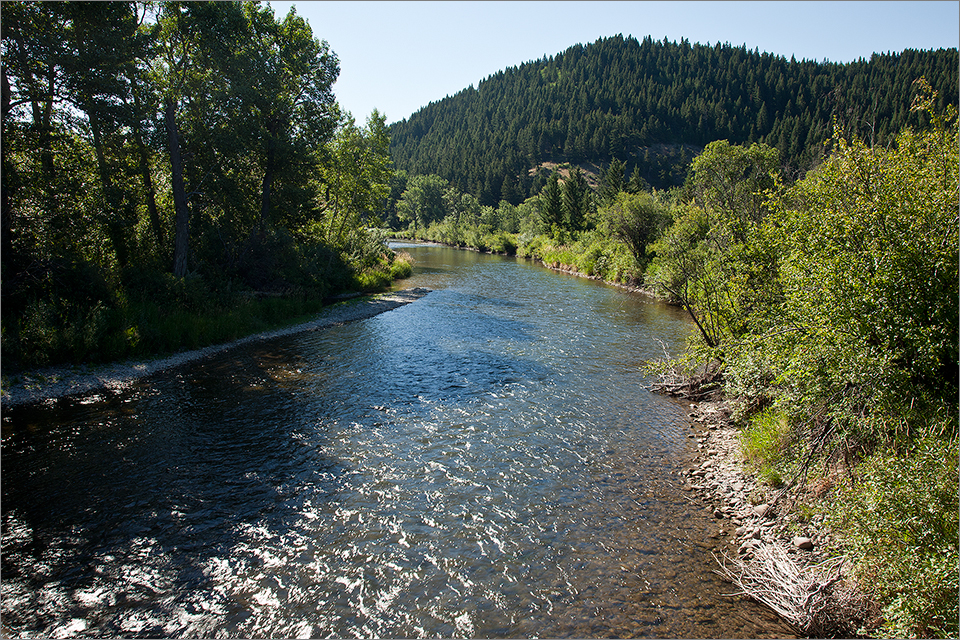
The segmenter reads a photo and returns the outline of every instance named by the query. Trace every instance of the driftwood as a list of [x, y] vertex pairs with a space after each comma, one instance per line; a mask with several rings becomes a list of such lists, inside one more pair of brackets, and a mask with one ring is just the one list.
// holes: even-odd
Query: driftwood
[[869, 615], [868, 606], [856, 590], [842, 583], [843, 558], [832, 558], [822, 563], [800, 567], [790, 556], [782, 544], [775, 543], [761, 546], [750, 560], [722, 558], [717, 560], [721, 567], [717, 573], [730, 581], [739, 588], [738, 592], [724, 595], [734, 596], [745, 595], [768, 607], [777, 614], [798, 634], [808, 637], [849, 637], [857, 632], [858, 627]]
[[703, 366], [691, 374], [687, 374], [673, 368], [660, 374], [659, 379], [650, 384], [648, 388], [653, 392], [694, 401], [701, 401], [715, 398], [722, 390], [722, 376], [719, 363], [714, 362]]

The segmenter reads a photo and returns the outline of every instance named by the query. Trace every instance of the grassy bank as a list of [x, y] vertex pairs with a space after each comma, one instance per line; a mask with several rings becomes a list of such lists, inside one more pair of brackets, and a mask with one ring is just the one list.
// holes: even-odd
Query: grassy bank
[[576, 234], [563, 234], [559, 239], [543, 234], [536, 235], [486, 231], [477, 227], [471, 227], [466, 232], [453, 237], [448, 234], [445, 225], [438, 223], [418, 231], [406, 230], [395, 234], [397, 238], [434, 242], [450, 246], [497, 254], [515, 256], [540, 262], [547, 267], [598, 279], [616, 285], [641, 286], [644, 282], [643, 269], [623, 243], [597, 230], [586, 231]]
[[252, 334], [300, 323], [322, 310], [333, 294], [352, 291], [373, 292], [385, 289], [395, 280], [407, 277], [412, 273], [412, 259], [407, 253], [388, 255], [361, 268], [343, 272], [341, 277], [308, 285], [273, 287], [258, 291], [229, 279], [219, 280], [197, 274], [178, 279], [169, 274], [142, 272], [127, 278], [123, 286], [102, 289], [121, 293], [66, 297], [53, 296], [28, 301], [21, 316], [5, 324], [3, 337], [4, 375], [10, 375], [32, 368], [63, 364], [101, 363], [133, 358], [149, 358], [231, 341]]

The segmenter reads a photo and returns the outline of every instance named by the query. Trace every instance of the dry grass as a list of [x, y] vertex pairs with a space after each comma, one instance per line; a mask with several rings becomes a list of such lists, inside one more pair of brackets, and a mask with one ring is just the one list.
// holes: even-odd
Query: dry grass
[[819, 564], [801, 566], [791, 558], [781, 543], [761, 546], [750, 560], [724, 558], [718, 561], [721, 567], [718, 573], [738, 587], [739, 591], [729, 595], [745, 595], [763, 604], [776, 613], [799, 634], [809, 637], [853, 637], [871, 616], [871, 605], [859, 591], [843, 580], [844, 558], [832, 558]]

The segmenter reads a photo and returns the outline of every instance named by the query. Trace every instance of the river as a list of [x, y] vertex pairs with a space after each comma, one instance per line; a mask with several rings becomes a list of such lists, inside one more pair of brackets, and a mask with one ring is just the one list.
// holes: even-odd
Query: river
[[417, 262], [413, 277], [400, 284], [434, 289], [417, 302], [363, 321], [242, 347], [141, 381], [125, 389], [4, 410], [2, 428], [2, 613], [4, 632], [12, 636], [327, 637], [774, 637], [787, 631], [756, 605], [721, 595], [732, 588], [713, 573], [716, 523], [681, 488], [677, 474], [688, 446], [685, 405], [644, 391], [640, 363], [679, 348], [691, 327], [679, 311], [631, 293], [510, 258], [431, 246], [407, 246]]

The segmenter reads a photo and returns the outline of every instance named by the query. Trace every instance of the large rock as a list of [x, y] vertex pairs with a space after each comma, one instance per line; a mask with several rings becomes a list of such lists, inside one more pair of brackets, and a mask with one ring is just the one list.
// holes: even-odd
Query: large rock
[[768, 518], [773, 516], [773, 509], [771, 505], [764, 503], [757, 505], [753, 507], [753, 513], [757, 516], [763, 518]]

